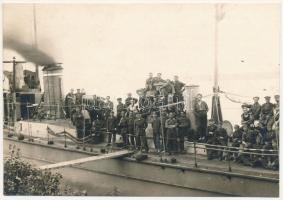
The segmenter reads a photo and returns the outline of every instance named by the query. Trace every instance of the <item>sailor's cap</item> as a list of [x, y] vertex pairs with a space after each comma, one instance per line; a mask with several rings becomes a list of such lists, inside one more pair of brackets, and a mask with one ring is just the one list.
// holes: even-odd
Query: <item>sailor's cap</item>
[[122, 100], [122, 98], [118, 97], [120, 98], [117, 98], [118, 101]]
[[257, 96], [256, 96], [254, 97], [252, 98], [254, 99], [261, 99]]
[[268, 96], [263, 97], [266, 99], [270, 99], [272, 97]]
[[280, 95], [275, 95], [274, 98], [280, 98]]

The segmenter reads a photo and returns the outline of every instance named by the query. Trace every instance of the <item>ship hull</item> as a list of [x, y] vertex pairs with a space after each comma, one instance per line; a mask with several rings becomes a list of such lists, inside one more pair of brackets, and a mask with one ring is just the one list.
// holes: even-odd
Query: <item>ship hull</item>
[[[58, 169], [54, 169], [62, 174], [65, 182], [78, 188], [87, 190], [88, 195], [109, 195], [132, 196], [238, 196], [261, 197], [278, 197], [279, 193], [279, 181], [275, 178], [267, 178], [213, 170], [182, 166], [149, 161], [138, 162], [131, 158], [121, 158], [119, 159], [113, 159], [89, 162], [75, 166]], [[15, 139], [8, 138], [4, 138], [4, 155], [7, 155], [9, 151], [9, 145], [14, 145], [20, 149], [22, 157], [27, 160], [38, 166], [86, 157], [93, 155], [93, 153], [61, 147], [50, 146], [48, 145], [25, 141], [19, 141]]]

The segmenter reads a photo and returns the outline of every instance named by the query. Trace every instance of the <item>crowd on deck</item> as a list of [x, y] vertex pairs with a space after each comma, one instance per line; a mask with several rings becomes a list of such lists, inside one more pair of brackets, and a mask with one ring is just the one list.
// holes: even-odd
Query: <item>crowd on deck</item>
[[[160, 72], [155, 78], [151, 72], [146, 81], [144, 88], [137, 90], [138, 98], [134, 98], [130, 92], [124, 102], [121, 98], [117, 98], [116, 115], [114, 112], [114, 105], [109, 96], [105, 98], [94, 95], [90, 98], [84, 98], [85, 92], [78, 89], [76, 94], [73, 89], [66, 95], [65, 102], [65, 113], [66, 118], [70, 118], [77, 130], [78, 137], [82, 138], [92, 134], [96, 135], [96, 138], [103, 137], [103, 133], [107, 133], [107, 145], [117, 144], [126, 148], [135, 149], [147, 152], [151, 149], [155, 149], [156, 152], [167, 152], [168, 154], [185, 153], [185, 140], [197, 142], [205, 143], [207, 150], [207, 155], [208, 159], [226, 159], [252, 166], [260, 165], [269, 168], [278, 168], [278, 157], [271, 155], [277, 153], [279, 142], [279, 95], [275, 95], [275, 103], [270, 103], [270, 96], [265, 97], [266, 102], [260, 106], [259, 101], [259, 97], [254, 97], [254, 104], [250, 105], [246, 104], [242, 105], [243, 113], [241, 117], [241, 125], [235, 125], [233, 133], [228, 135], [227, 130], [217, 123], [212, 119], [207, 122], [207, 117], [208, 107], [201, 94], [197, 94], [193, 104], [194, 115], [196, 123], [196, 129], [191, 129], [191, 123], [184, 110], [183, 93], [185, 84], [178, 79], [178, 76], [174, 76], [174, 80], [163, 80]], [[248, 149], [253, 149], [251, 154], [247, 154]]]
[[243, 104], [242, 107], [243, 112], [241, 116], [241, 125], [234, 125], [234, 130], [232, 134], [228, 135], [226, 130], [212, 121], [214, 120], [209, 120], [208, 124], [207, 151], [207, 155], [208, 159], [212, 159], [216, 158], [220, 160], [227, 159], [250, 166], [259, 166], [267, 168], [278, 169], [279, 165], [278, 155], [279, 143], [279, 95], [274, 95], [275, 102], [274, 104], [270, 102], [271, 96], [265, 96], [265, 103], [261, 105], [259, 103], [259, 97], [253, 97], [254, 103], [251, 105], [247, 104]]

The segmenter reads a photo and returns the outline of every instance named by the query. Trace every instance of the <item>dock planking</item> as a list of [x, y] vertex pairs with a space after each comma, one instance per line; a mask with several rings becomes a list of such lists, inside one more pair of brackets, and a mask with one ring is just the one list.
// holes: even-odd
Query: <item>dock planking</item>
[[122, 150], [120, 151], [113, 152], [111, 153], [103, 154], [96, 156], [92, 156], [84, 158], [72, 160], [61, 162], [53, 164], [41, 166], [38, 168], [44, 170], [47, 169], [52, 169], [59, 168], [76, 165], [83, 163], [94, 161], [98, 161], [99, 160], [115, 158], [122, 157], [132, 154], [134, 152], [127, 150]]

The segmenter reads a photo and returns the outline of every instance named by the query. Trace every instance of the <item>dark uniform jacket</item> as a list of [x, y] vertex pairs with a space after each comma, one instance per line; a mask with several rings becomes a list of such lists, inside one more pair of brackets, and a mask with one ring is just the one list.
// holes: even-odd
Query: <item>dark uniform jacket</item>
[[243, 132], [241, 130], [237, 130], [233, 132], [232, 137], [232, 142], [235, 143], [241, 143]]
[[174, 81], [174, 85], [175, 91], [178, 95], [179, 94], [182, 92], [182, 88], [186, 85], [180, 81]]
[[261, 114], [264, 115], [273, 115], [273, 111], [274, 105], [271, 103], [264, 103], [261, 107]]
[[218, 143], [221, 145], [226, 145], [228, 141], [228, 136], [227, 131], [223, 128], [218, 128], [216, 131], [216, 136], [218, 140]]
[[254, 120], [258, 120], [260, 117], [261, 109], [261, 105], [257, 102], [255, 103], [251, 106], [251, 111], [253, 115]]
[[140, 135], [144, 134], [145, 127], [146, 123], [145, 124], [145, 119], [141, 118], [138, 119], [138, 118], [134, 120], [135, 131], [136, 135]]
[[128, 130], [130, 134], [133, 134], [134, 130], [134, 125], [135, 119], [133, 115], [132, 117], [128, 117], [127, 120], [127, 122]]
[[251, 145], [255, 144], [256, 140], [256, 135], [254, 131], [252, 130], [248, 130], [248, 131], [243, 133], [242, 137], [242, 141], [248, 143], [252, 144]]
[[210, 144], [217, 144], [217, 138], [216, 134], [217, 126], [214, 124], [210, 124], [208, 127], [208, 132], [207, 143]]
[[189, 128], [190, 126], [190, 120], [186, 117], [179, 117], [177, 118], [178, 122], [178, 126], [184, 128]]
[[201, 114], [206, 114], [208, 111], [208, 104], [207, 106], [206, 102], [202, 101], [200, 103], [196, 101], [194, 104], [194, 112], [196, 116], [199, 116]]
[[151, 122], [153, 130], [153, 134], [160, 134], [160, 131], [161, 125], [160, 121], [157, 117], [156, 119], [152, 119]]
[[241, 124], [244, 125], [248, 125], [252, 124], [254, 120], [253, 117], [252, 113], [250, 112], [246, 112], [248, 113], [243, 113], [241, 116]]
[[108, 109], [113, 110], [113, 102], [109, 101], [104, 103], [104, 108]]
[[126, 110], [125, 109], [124, 104], [123, 103], [119, 103], [116, 108], [117, 108], [117, 116], [120, 116], [122, 111]]
[[128, 127], [127, 126], [127, 118], [126, 117], [122, 117], [120, 120], [118, 125], [120, 129], [121, 133], [122, 134], [126, 134], [127, 132]]
[[153, 85], [154, 81], [154, 80], [153, 76], [152, 78], [148, 78], [146, 81], [146, 89], [149, 85]]
[[117, 125], [117, 119], [114, 115], [113, 117], [109, 116], [107, 119], [107, 125], [106, 123], [107, 127], [107, 130], [110, 131], [114, 131], [116, 129]]
[[79, 105], [82, 103], [82, 98], [83, 94], [81, 93], [77, 93], [75, 94], [76, 100], [76, 104]]

